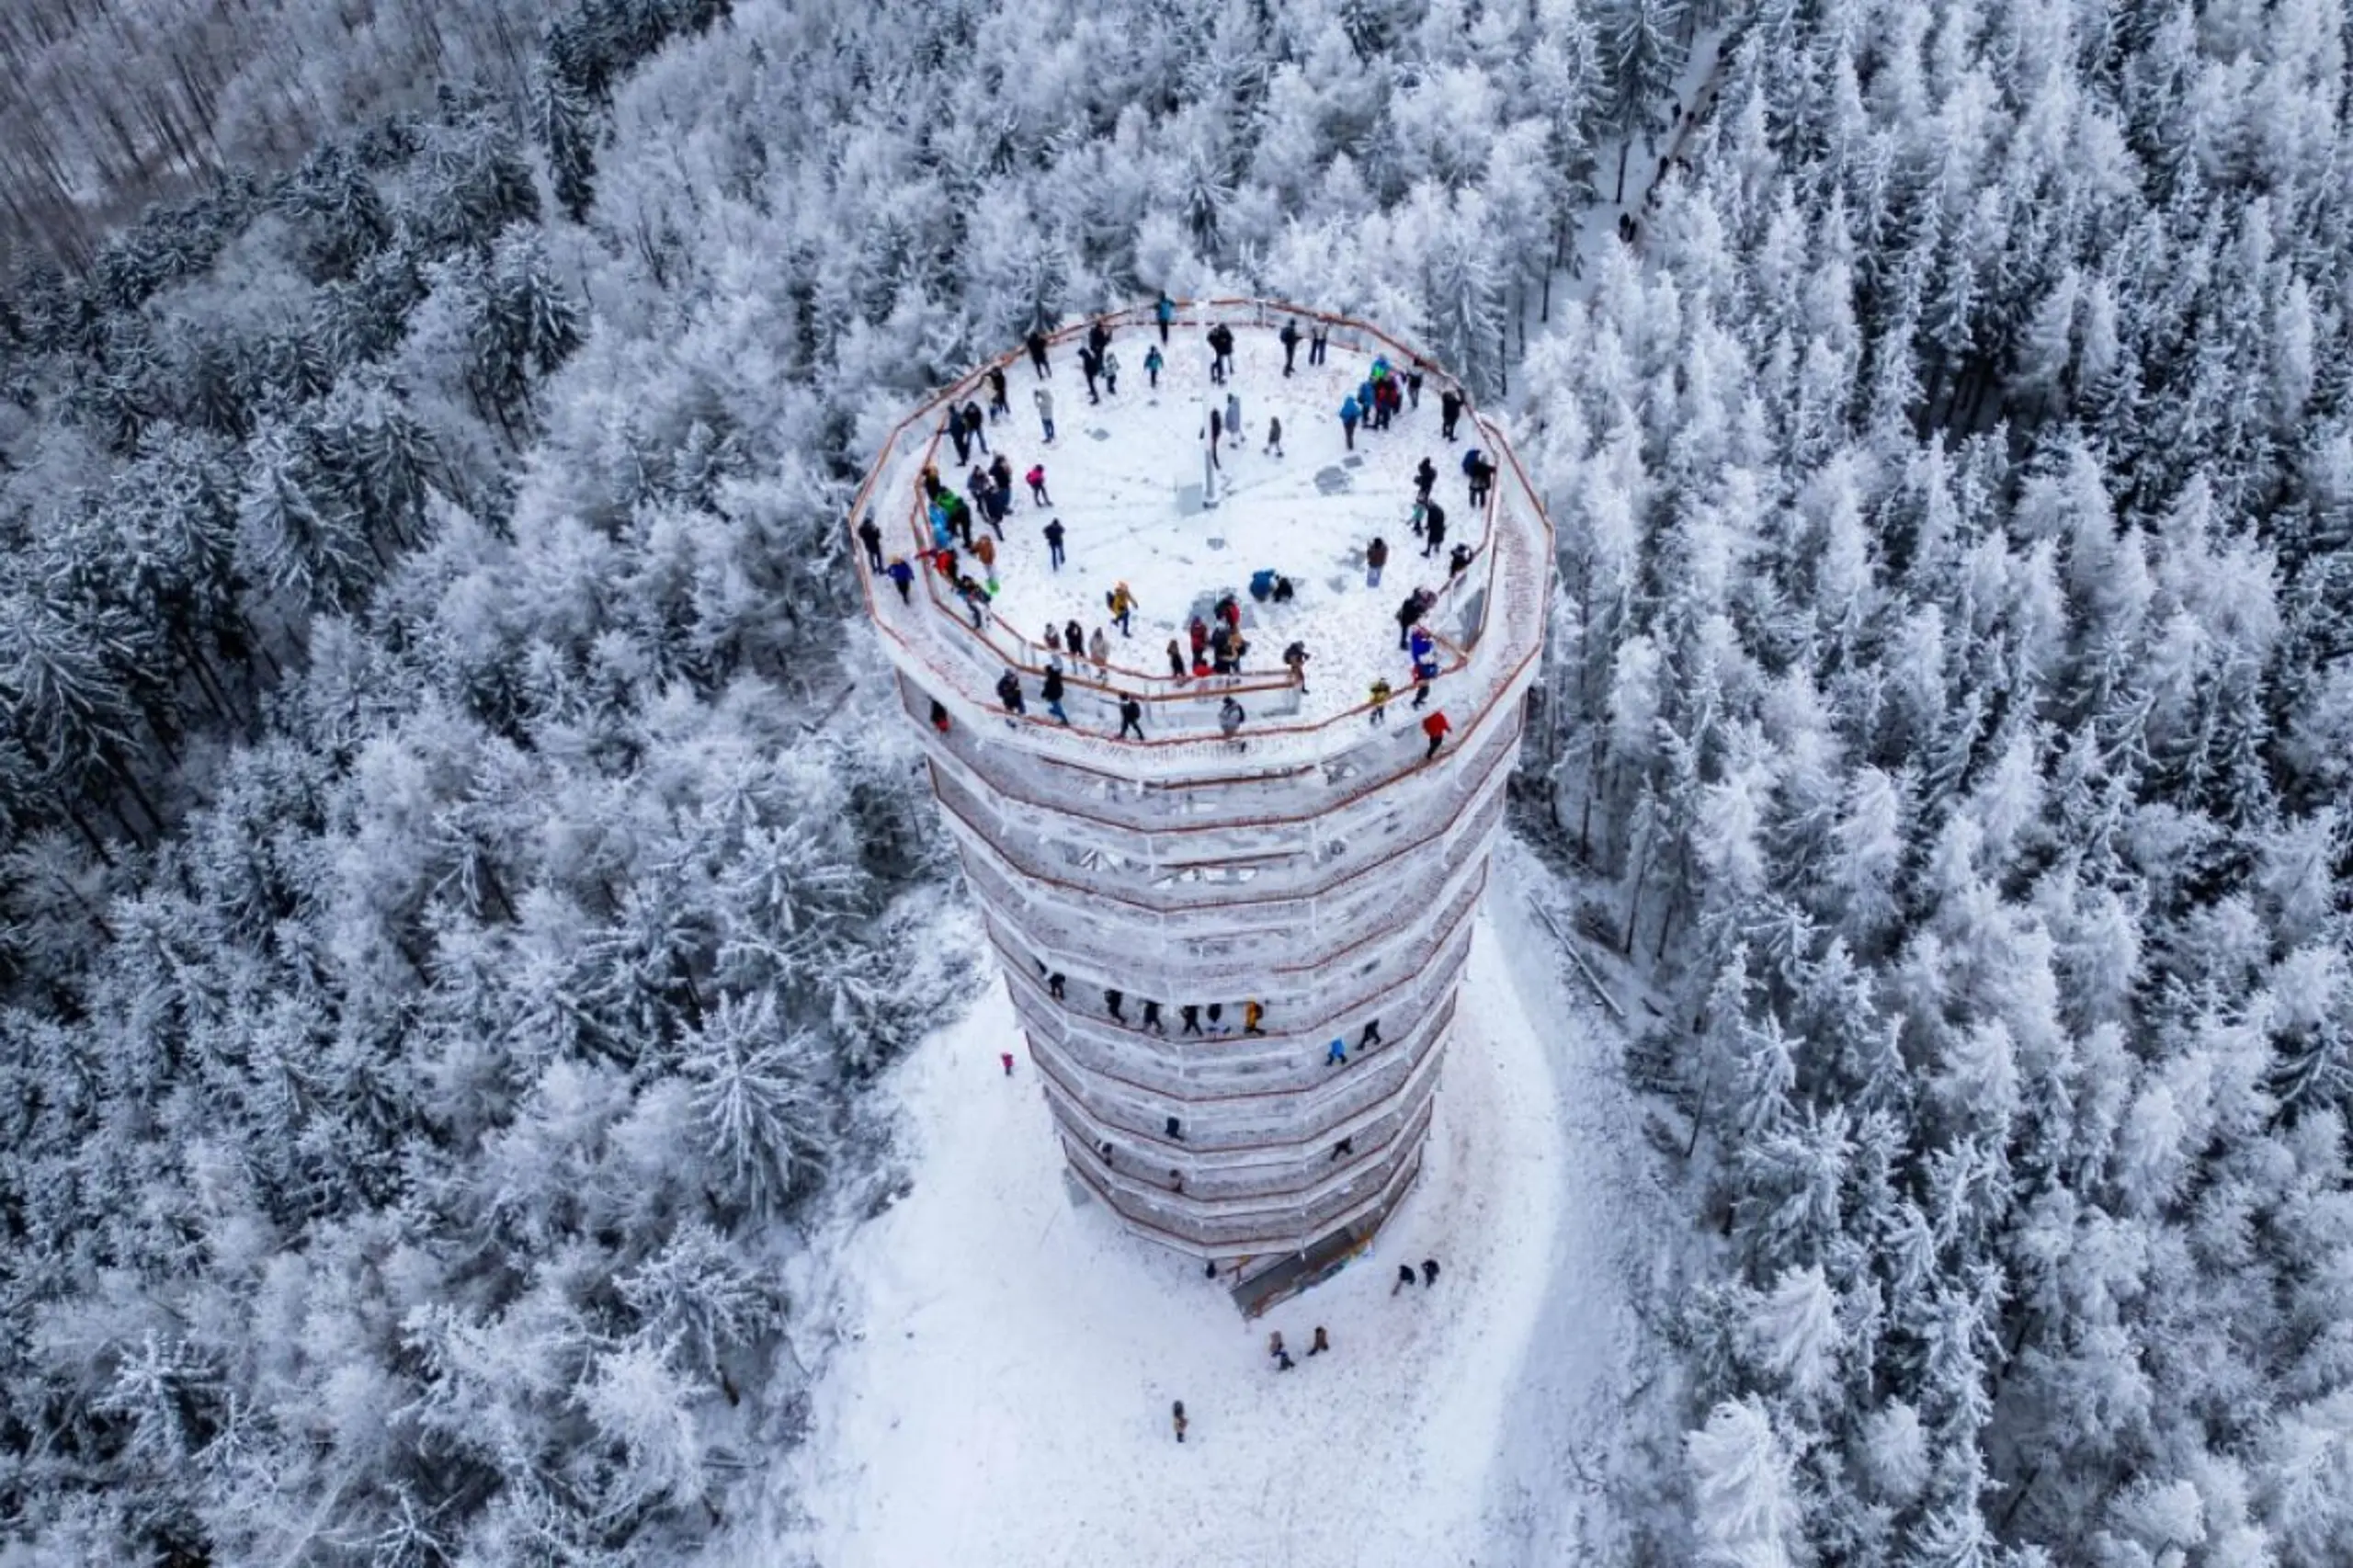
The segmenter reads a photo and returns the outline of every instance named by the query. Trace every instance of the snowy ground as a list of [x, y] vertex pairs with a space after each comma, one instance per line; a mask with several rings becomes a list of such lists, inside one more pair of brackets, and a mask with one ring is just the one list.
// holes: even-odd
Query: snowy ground
[[[1507, 842], [1473, 951], [1424, 1178], [1364, 1259], [1253, 1324], [1188, 1263], [1122, 1233], [1099, 1206], [1074, 1206], [1029, 1065], [1005, 1079], [996, 1053], [1018, 1047], [1002, 987], [993, 981], [972, 1014], [922, 1046], [900, 1070], [915, 1163], [911, 1194], [849, 1240], [834, 1283], [853, 1332], [823, 1372], [795, 1486], [815, 1522], [803, 1545], [826, 1568], [897, 1565], [1449, 1564], [1560, 1562], [1595, 1533], [1580, 1515], [1608, 1460], [1640, 1339], [1626, 1292], [1658, 1248], [1626, 1177], [1645, 1160], [1615, 1066], [1616, 1044], [1557, 979], [1557, 948], [1528, 921], [1528, 900], [1545, 874]], [[1302, 1352], [1321, 1324], [1335, 1349], [1278, 1374], [1263, 1349], [1270, 1329]], [[1397, 1263], [1442, 1262], [1437, 1288], [1390, 1294]], [[1181, 1398], [1191, 1420], [1187, 1443], [1173, 1442], [1168, 1412]]]
[[[1312, 654], [1303, 715], [1320, 719], [1360, 702], [1376, 676], [1402, 689], [1409, 684], [1406, 656], [1396, 648], [1395, 609], [1413, 587], [1444, 582], [1443, 555], [1425, 562], [1408, 525], [1416, 464], [1427, 454], [1441, 471], [1435, 494], [1447, 513], [1448, 544], [1483, 545], [1483, 524], [1468, 504], [1460, 463], [1466, 443], [1440, 440], [1437, 386], [1427, 385], [1420, 410], [1402, 412], [1386, 433], [1359, 428], [1354, 453], [1347, 451], [1336, 411], [1368, 371], [1371, 358], [1331, 347], [1325, 366], [1309, 367], [1302, 339], [1293, 378], [1281, 376], [1282, 351], [1274, 330], [1237, 328], [1235, 390], [1243, 403], [1245, 439], [1221, 449], [1222, 498], [1214, 508], [1198, 509], [1208, 395], [1222, 413], [1226, 389], [1211, 387], [1202, 331], [1175, 329], [1157, 393], [1151, 391], [1141, 364], [1157, 332], [1125, 330], [1110, 346], [1120, 362], [1120, 394], [1090, 406], [1072, 345], [1056, 349], [1051, 381], [1040, 383], [1025, 359], [1007, 373], [1013, 414], [988, 432], [1011, 460], [1017, 494], [999, 558], [996, 615], [1032, 642], [1072, 619], [1108, 631], [1115, 668], [1165, 677], [1165, 644], [1226, 590], [1240, 597], [1251, 647], [1245, 673], [1279, 673], [1282, 649], [1302, 640]], [[1252, 572], [1268, 566], [1293, 578], [1299, 597], [1291, 606], [1256, 606], [1245, 593]], [[1109, 624], [1105, 595], [1123, 579], [1142, 604], [1129, 640]], [[1380, 588], [1367, 588], [1364, 551], [1375, 535], [1386, 538], [1392, 554]], [[1041, 383], [1052, 390], [1059, 439], [1048, 448], [1031, 399]], [[1051, 572], [1041, 528], [1054, 517], [1066, 528], [1067, 565]], [[1018, 478], [1042, 460], [1052, 506], [1037, 508]], [[1283, 457], [1266, 451], [1269, 418], [1283, 425]], [[943, 438], [939, 460], [947, 475], [955, 453]]]

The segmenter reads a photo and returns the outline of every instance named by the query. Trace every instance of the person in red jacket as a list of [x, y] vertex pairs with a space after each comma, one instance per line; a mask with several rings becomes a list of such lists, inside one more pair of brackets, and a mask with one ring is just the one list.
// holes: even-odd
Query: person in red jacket
[[1435, 757], [1450, 732], [1450, 725], [1442, 710], [1434, 710], [1422, 722], [1422, 728], [1428, 739], [1428, 747], [1425, 760]]

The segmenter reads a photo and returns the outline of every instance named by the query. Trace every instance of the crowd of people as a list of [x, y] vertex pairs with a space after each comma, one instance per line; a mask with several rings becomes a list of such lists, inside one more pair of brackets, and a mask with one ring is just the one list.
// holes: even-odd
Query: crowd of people
[[[932, 571], [977, 631], [986, 632], [1007, 559], [1006, 524], [1013, 509], [1015, 465], [1001, 445], [991, 448], [990, 427], [1010, 417], [1005, 366], [986, 371], [987, 406], [975, 396], [948, 403], [942, 428], [966, 474], [961, 494], [948, 483], [936, 463], [925, 466], [918, 484], [929, 543], [915, 559], [885, 553], [883, 531], [870, 516], [856, 530], [869, 566], [910, 605], [920, 569]], [[1047, 630], [1029, 669], [1009, 665], [995, 682], [1000, 704], [1011, 724], [1027, 719], [1033, 692], [1047, 721], [1074, 727], [1066, 699], [1073, 683], [1100, 687], [1120, 718], [1116, 737], [1145, 741], [1144, 705], [1133, 692], [1119, 690], [1105, 626], [1088, 634], [1074, 620]], [[1226, 591], [1165, 644], [1168, 680], [1176, 684], [1245, 675], [1251, 648], [1238, 596]], [[1341, 407], [1344, 434], [1350, 449], [1358, 425], [1380, 431], [1418, 408], [1427, 369], [1415, 359], [1402, 371], [1381, 355]], [[1424, 561], [1444, 561], [1449, 585], [1466, 572], [1478, 552], [1465, 541], [1449, 542], [1447, 511], [1432, 495], [1438, 470], [1427, 455], [1416, 469], [1415, 499], [1407, 517]], [[1425, 708], [1440, 671], [1436, 637], [1423, 622], [1438, 599], [1436, 591], [1420, 586], [1400, 609], [1400, 649], [1410, 653], [1415, 710]], [[1204, 334], [1211, 381], [1227, 389], [1223, 407], [1210, 410], [1213, 455], [1220, 437], [1239, 443], [1243, 414], [1233, 329], [1218, 322]], [[1118, 395], [1118, 358], [1108, 319], [1091, 322], [1077, 348], [1091, 403]], [[1070, 529], [1055, 510], [1042, 460], [1022, 472], [1034, 508], [1049, 514], [1041, 528], [1049, 571], [1060, 572], [1067, 562]], [[1026, 338], [1043, 443], [1055, 444], [1052, 341], [1040, 329]], [[1293, 601], [1296, 583], [1269, 566], [1252, 574], [1250, 597], [1271, 608]], [[1493, 461], [1474, 447], [1461, 460], [1472, 506], [1483, 506], [1495, 475]], [[1218, 732], [1239, 749], [1251, 715], [1234, 692], [1227, 690], [1215, 711]], [[1108, 623], [1131, 638], [1141, 601], [1124, 582], [1105, 595]], [[1305, 639], [1291, 638], [1281, 650], [1280, 664], [1290, 684], [1304, 693], [1313, 653]], [[1155, 385], [1176, 310], [1164, 294], [1153, 309], [1162, 343], [1149, 347], [1145, 360]], [[1453, 441], [1465, 403], [1451, 384], [1440, 383], [1440, 435]], [[1365, 549], [1366, 586], [1379, 588], [1392, 548], [1378, 535]], [[1393, 686], [1384, 677], [1372, 683], [1365, 706], [1371, 724], [1381, 725]], [[1302, 333], [1294, 320], [1280, 330], [1284, 376], [1292, 375]], [[1328, 329], [1314, 320], [1306, 337], [1310, 366], [1324, 364]], [[1451, 730], [1441, 711], [1423, 722], [1433, 757]], [[1280, 422], [1270, 419], [1267, 454], [1281, 456]], [[934, 723], [945, 730], [946, 709], [934, 703]]]

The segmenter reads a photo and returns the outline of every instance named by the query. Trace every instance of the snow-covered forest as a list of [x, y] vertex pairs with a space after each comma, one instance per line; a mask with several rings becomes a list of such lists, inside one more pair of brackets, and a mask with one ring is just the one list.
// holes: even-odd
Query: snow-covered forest
[[[1649, 1110], [1646, 1161], [1684, 1201], [1654, 1316], [1661, 1366], [1626, 1420], [1603, 1562], [2321, 1568], [2353, 1557], [2353, 359], [2347, 14], [2336, 0], [2181, 5], [1934, 0], [582, 0], [542, 6], [49, 6], [0, 16], [0, 61], [57, 86], [0, 101], [6, 189], [76, 199], [165, 165], [204, 187], [0, 290], [0, 1562], [617, 1564], [759, 1559], [831, 1321], [808, 1262], [902, 1182], [881, 1072], [975, 988], [954, 877], [851, 607], [843, 514], [864, 461], [916, 395], [1036, 324], [1169, 292], [1256, 291], [1373, 318], [1446, 358], [1518, 437], [1559, 529], [1553, 642], [1519, 787], [1518, 830], [1579, 892], [1570, 942], [1631, 1005], [1623, 1070]], [[224, 43], [180, 13], [235, 14], [259, 36]], [[324, 41], [367, 10], [365, 52]]]

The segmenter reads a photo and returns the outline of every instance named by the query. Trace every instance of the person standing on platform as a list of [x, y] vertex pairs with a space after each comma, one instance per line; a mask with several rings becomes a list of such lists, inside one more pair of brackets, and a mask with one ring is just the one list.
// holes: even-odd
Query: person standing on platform
[[1423, 721], [1422, 729], [1429, 740], [1425, 760], [1435, 758], [1450, 731], [1450, 725], [1442, 710], [1433, 711]]

